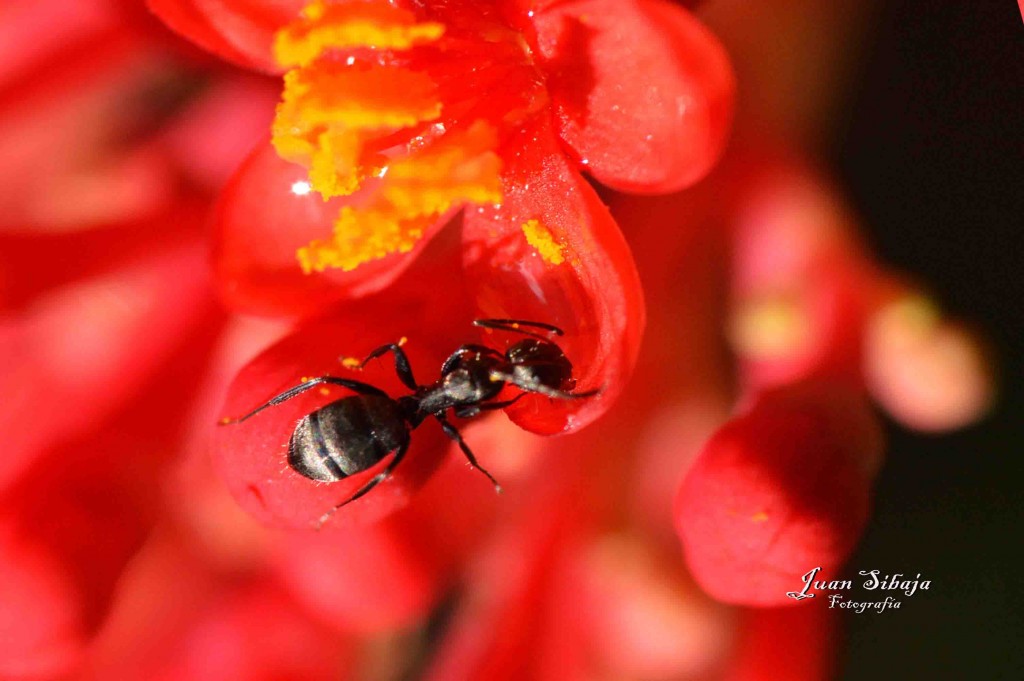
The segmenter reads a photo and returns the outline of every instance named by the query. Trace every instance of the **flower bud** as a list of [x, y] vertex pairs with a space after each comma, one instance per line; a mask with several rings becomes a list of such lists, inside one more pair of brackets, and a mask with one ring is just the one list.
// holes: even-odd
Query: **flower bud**
[[863, 402], [834, 385], [810, 384], [769, 391], [756, 398], [749, 409], [723, 426], [704, 447], [684, 481], [676, 498], [675, 519], [689, 567], [702, 587], [718, 600], [739, 604], [766, 606], [796, 603], [785, 595], [800, 584], [800, 576], [819, 565], [827, 572], [835, 570], [854, 548], [868, 518], [870, 485], [882, 457], [881, 437], [876, 422]]

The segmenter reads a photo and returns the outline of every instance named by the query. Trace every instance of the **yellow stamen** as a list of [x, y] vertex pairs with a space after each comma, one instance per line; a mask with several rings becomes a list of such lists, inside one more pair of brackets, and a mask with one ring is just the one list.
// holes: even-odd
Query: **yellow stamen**
[[429, 146], [389, 164], [375, 202], [367, 208], [344, 207], [335, 223], [333, 239], [316, 241], [298, 252], [300, 264], [306, 272], [337, 268], [348, 271], [368, 261], [410, 251], [425, 232], [450, 209], [468, 203], [499, 203], [502, 199], [500, 180], [500, 161], [491, 148], [496, 145], [495, 133], [488, 125], [478, 122], [465, 131], [454, 131], [445, 135]]
[[449, 211], [466, 204], [500, 204], [502, 197], [497, 133], [492, 126], [481, 121], [449, 131], [438, 123], [426, 134], [424, 129], [441, 117], [443, 108], [436, 81], [427, 73], [384, 60], [328, 55], [329, 51], [361, 47], [382, 50], [404, 50], [438, 41], [445, 27], [435, 22], [418, 22], [415, 13], [383, 3], [313, 1], [305, 9], [300, 18], [277, 34], [276, 55], [280, 65], [294, 67], [284, 76], [284, 89], [272, 129], [272, 142], [280, 157], [307, 167], [310, 187], [326, 199], [356, 193], [370, 176], [380, 178], [373, 195], [359, 205], [341, 208], [331, 237], [314, 241], [296, 253], [305, 273], [333, 268], [352, 270], [364, 262], [412, 250], [424, 233]]
[[441, 215], [455, 205], [464, 203], [495, 204], [503, 200], [499, 174], [501, 166], [500, 158], [491, 150], [497, 146], [495, 130], [479, 121], [464, 132], [450, 132], [433, 145], [417, 153], [389, 164], [383, 194], [396, 211], [406, 216]]
[[428, 75], [407, 69], [363, 64], [349, 66], [333, 65], [292, 71], [285, 75], [285, 89], [277, 113], [279, 125], [290, 124], [294, 130], [302, 132], [312, 130], [319, 126], [337, 126], [341, 128], [369, 129], [398, 128], [433, 120], [440, 114], [441, 105], [437, 98], [436, 85]]
[[361, 67], [349, 69], [299, 70], [286, 73], [283, 98], [274, 121], [272, 142], [280, 157], [310, 167], [310, 185], [325, 198], [355, 193], [366, 178], [378, 174], [381, 169], [375, 156], [365, 157], [364, 148], [367, 141], [391, 131], [432, 121], [440, 115], [441, 107], [433, 81], [426, 75], [399, 68]]
[[333, 268], [350, 271], [362, 264], [397, 252], [402, 253], [411, 251], [426, 230], [436, 221], [434, 216], [404, 220], [385, 209], [356, 210], [350, 207], [343, 208], [335, 224], [333, 237], [328, 240], [317, 240], [298, 250], [297, 255], [302, 268], [306, 273]]
[[522, 230], [528, 243], [534, 247], [543, 260], [554, 265], [562, 264], [565, 260], [562, 246], [556, 242], [554, 236], [548, 227], [538, 220], [531, 219], [522, 225]]
[[280, 65], [288, 67], [308, 65], [328, 50], [367, 47], [378, 49], [405, 50], [417, 45], [436, 41], [444, 33], [444, 25], [434, 22], [416, 23], [412, 13], [381, 3], [361, 3], [333, 4], [317, 1], [307, 6], [303, 12], [303, 18], [279, 32], [274, 45], [275, 58]]

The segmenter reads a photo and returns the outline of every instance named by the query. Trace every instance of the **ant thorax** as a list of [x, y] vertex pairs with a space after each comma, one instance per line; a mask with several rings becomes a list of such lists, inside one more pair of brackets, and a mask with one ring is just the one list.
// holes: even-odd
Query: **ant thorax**
[[481, 359], [466, 363], [445, 375], [420, 397], [419, 410], [424, 413], [437, 413], [453, 407], [478, 404], [494, 397], [502, 390], [503, 383], [492, 379], [490, 375], [491, 362]]

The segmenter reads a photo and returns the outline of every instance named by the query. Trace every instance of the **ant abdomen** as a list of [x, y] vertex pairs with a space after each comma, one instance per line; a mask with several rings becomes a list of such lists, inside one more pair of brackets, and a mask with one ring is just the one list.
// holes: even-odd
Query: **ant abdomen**
[[358, 395], [344, 398], [329, 404], [303, 417], [296, 426], [289, 442], [288, 463], [298, 473], [312, 480], [334, 482], [369, 469], [409, 440], [409, 432], [398, 404], [389, 398], [372, 395]]

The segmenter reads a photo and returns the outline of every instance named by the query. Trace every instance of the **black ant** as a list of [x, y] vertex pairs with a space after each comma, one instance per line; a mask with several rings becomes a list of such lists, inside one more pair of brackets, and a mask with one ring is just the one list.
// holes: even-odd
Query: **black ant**
[[[481, 466], [455, 426], [448, 421], [445, 413], [451, 408], [457, 418], [467, 418], [509, 406], [528, 392], [560, 399], [578, 399], [593, 396], [600, 391], [569, 393], [575, 386], [571, 364], [557, 344], [523, 326], [562, 336], [564, 331], [550, 324], [506, 319], [480, 319], [473, 322], [475, 326], [519, 333], [529, 337], [514, 344], [503, 353], [483, 345], [465, 344], [453, 352], [442, 365], [439, 380], [426, 386], [417, 384], [401, 342], [383, 345], [372, 351], [362, 362], [342, 361], [348, 367], [361, 370], [370, 361], [389, 352], [394, 354], [396, 374], [412, 394], [393, 399], [380, 389], [364, 382], [327, 375], [304, 381], [239, 418], [221, 420], [221, 425], [240, 423], [267, 408], [284, 402], [321, 384], [338, 385], [358, 393], [330, 403], [303, 417], [296, 426], [289, 441], [288, 464], [297, 473], [315, 481], [334, 482], [368, 469], [394, 451], [394, 457], [387, 467], [349, 498], [321, 516], [318, 528], [338, 509], [362, 497], [391, 475], [407, 453], [412, 431], [431, 415], [439, 422], [445, 434], [456, 442], [472, 467], [480, 471], [501, 491], [496, 479]], [[508, 383], [524, 391], [510, 400], [493, 401]]]

